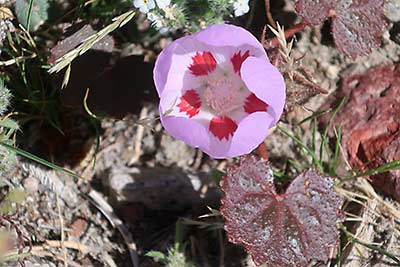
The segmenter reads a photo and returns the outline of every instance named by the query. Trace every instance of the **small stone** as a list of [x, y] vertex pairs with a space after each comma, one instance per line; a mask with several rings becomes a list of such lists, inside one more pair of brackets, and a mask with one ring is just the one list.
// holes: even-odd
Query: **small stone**
[[23, 182], [24, 189], [25, 189], [28, 194], [32, 195], [38, 192], [39, 188], [39, 181], [36, 179], [32, 177], [27, 177]]
[[133, 203], [142, 205], [146, 208], [154, 210], [178, 210], [196, 205], [209, 205], [218, 201], [218, 189], [208, 186], [207, 192], [202, 192], [202, 189], [205, 184], [209, 185], [211, 181], [208, 175], [191, 173], [175, 168], [151, 167], [152, 168], [145, 167], [123, 170], [119, 169], [111, 172], [103, 181], [104, 186], [108, 188], [109, 196], [111, 201], [125, 206]]
[[88, 225], [88, 223], [85, 219], [81, 218], [77, 218], [71, 225], [70, 227], [72, 230], [71, 235], [78, 238], [83, 234], [86, 229]]
[[396, 22], [400, 21], [400, 0], [388, 0], [385, 5], [384, 9], [385, 15], [388, 19], [394, 22]]
[[166, 167], [170, 166], [175, 165], [182, 168], [187, 168], [191, 164], [192, 164], [197, 150], [188, 146], [183, 142], [179, 140], [173, 138], [169, 135], [164, 134], [161, 139], [161, 146], [156, 155], [156, 160]]
[[[333, 79], [337, 78], [340, 71], [340, 68], [336, 65], [329, 65], [326, 70], [326, 74], [329, 79]], [[323, 88], [325, 87], [323, 86], [322, 86]]]

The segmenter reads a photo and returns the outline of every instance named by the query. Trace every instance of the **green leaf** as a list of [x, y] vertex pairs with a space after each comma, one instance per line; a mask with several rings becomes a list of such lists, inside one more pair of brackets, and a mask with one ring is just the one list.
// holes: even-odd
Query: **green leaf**
[[145, 255], [152, 258], [157, 261], [165, 261], [167, 259], [166, 255], [161, 252], [157, 251], [150, 251], [145, 254]]
[[85, 178], [69, 170], [56, 165], [43, 159], [32, 154], [28, 152], [8, 144], [4, 142], [0, 142], [0, 145], [24, 157], [34, 161], [38, 163], [53, 169], [57, 171], [60, 171], [69, 175], [76, 178], [86, 180]]
[[0, 126], [3, 127], [8, 128], [15, 131], [19, 129], [19, 127], [18, 123], [11, 119], [7, 118], [8, 119], [2, 120], [0, 122]]
[[30, 252], [26, 252], [26, 253], [15, 254], [3, 257], [0, 262], [1, 264], [1, 262], [16, 261], [20, 259], [25, 258], [31, 256], [31, 253]]
[[55, 0], [16, 0], [15, 5], [15, 12], [19, 22], [29, 31], [35, 30], [41, 25], [46, 22], [47, 22], [53, 18], [57, 17], [58, 9], [57, 5]]
[[2, 201], [0, 205], [0, 214], [11, 214], [15, 213], [15, 206], [12, 204], [14, 203], [18, 204], [22, 203], [25, 199], [26, 195], [24, 191], [20, 189], [14, 189], [10, 191]]
[[8, 193], [7, 198], [9, 201], [20, 204], [21, 203], [23, 202], [26, 196], [26, 192], [20, 189], [14, 189]]
[[313, 165], [316, 165], [313, 167], [317, 168], [322, 174], [324, 169], [322, 164], [321, 161], [318, 160], [316, 155], [314, 151], [313, 151], [301, 140], [297, 137], [292, 134], [287, 130], [286, 129], [279, 126], [277, 126], [278, 131], [279, 130], [285, 135], [290, 138], [302, 148], [303, 148], [306, 153], [312, 158]]
[[217, 185], [218, 185], [220, 181], [226, 174], [226, 173], [217, 169], [212, 169], [211, 172], [211, 176], [213, 180], [214, 180]]
[[400, 160], [396, 160], [380, 166], [374, 169], [369, 170], [365, 172], [360, 173], [356, 173], [340, 180], [340, 181], [337, 185], [339, 186], [343, 184], [345, 182], [359, 177], [370, 176], [379, 174], [383, 173], [396, 169], [400, 169]]
[[[333, 112], [330, 117], [328, 123], [322, 136], [321, 135], [322, 141], [321, 139], [319, 154], [320, 152], [319, 159], [321, 161], [322, 161], [324, 149], [324, 147], [327, 152], [329, 151], [328, 140], [328, 135], [329, 129], [331, 129], [333, 122], [339, 111], [343, 106], [346, 100], [346, 98], [343, 98], [336, 108], [333, 111]], [[329, 153], [328, 156], [329, 158]]]

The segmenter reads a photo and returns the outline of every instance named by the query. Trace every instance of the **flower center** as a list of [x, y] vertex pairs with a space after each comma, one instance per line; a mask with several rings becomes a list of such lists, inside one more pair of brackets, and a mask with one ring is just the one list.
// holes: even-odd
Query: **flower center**
[[204, 97], [209, 107], [211, 108], [219, 115], [225, 114], [241, 106], [241, 101], [240, 94], [241, 86], [236, 83], [227, 77], [217, 78], [208, 79], [204, 93]]

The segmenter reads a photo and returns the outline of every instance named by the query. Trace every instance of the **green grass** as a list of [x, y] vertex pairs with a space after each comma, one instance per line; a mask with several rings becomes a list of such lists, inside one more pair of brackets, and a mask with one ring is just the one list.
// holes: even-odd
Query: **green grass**
[[369, 249], [377, 252], [385, 256], [394, 261], [397, 265], [398, 267], [400, 264], [400, 260], [398, 257], [382, 248], [380, 246], [368, 243], [363, 241], [359, 239], [346, 229], [346, 227], [342, 225], [339, 225], [340, 228], [345, 235], [348, 241], [352, 243], [357, 244], [364, 246]]
[[182, 221], [178, 220], [175, 225], [175, 241], [173, 246], [168, 249], [166, 253], [158, 251], [150, 251], [146, 253], [146, 256], [153, 258], [157, 262], [161, 262], [164, 266], [169, 267], [194, 267], [194, 265], [188, 262], [184, 254], [186, 244], [183, 241], [183, 226]]
[[[30, 33], [21, 28], [13, 33], [8, 33], [8, 43], [3, 48], [2, 57], [12, 59], [14, 63], [6, 67], [2, 73], [2, 77], [7, 85], [12, 90], [13, 98], [13, 108], [22, 118], [21, 123], [33, 120], [45, 121], [55, 128], [60, 129], [60, 116], [66, 110], [62, 107], [58, 90], [51, 85], [51, 80], [48, 76], [46, 71], [47, 59], [43, 52], [39, 52], [39, 47], [33, 39]], [[19, 60], [19, 58], [26, 58], [26, 60]], [[33, 54], [36, 57], [32, 58]]]
[[[342, 130], [340, 125], [338, 129], [333, 129], [333, 122], [339, 111], [343, 106], [345, 99], [343, 99], [336, 107], [332, 109], [314, 113], [310, 116], [295, 124], [293, 132], [279, 125], [276, 128], [284, 135], [290, 138], [297, 147], [307, 163], [305, 164], [301, 164], [298, 159], [291, 159], [290, 161], [292, 166], [297, 170], [303, 171], [309, 168], [316, 168], [319, 172], [327, 174], [331, 176], [337, 176], [336, 172], [339, 165], [340, 147], [342, 136]], [[302, 132], [301, 125], [309, 121], [312, 130], [311, 135], [311, 144], [307, 144], [302, 137]], [[317, 135], [319, 134], [318, 125], [318, 118], [323, 115], [329, 115], [329, 118], [327, 126], [320, 135], [320, 141], [318, 141]], [[335, 133], [335, 138], [330, 138], [328, 134], [331, 130]]]
[[[380, 174], [396, 169], [400, 169], [400, 160], [396, 160], [373, 169], [364, 172], [360, 172], [356, 170], [352, 170], [345, 176], [338, 177], [337, 170], [340, 163], [342, 133], [342, 129], [340, 125], [337, 129], [333, 127], [333, 122], [340, 109], [343, 107], [344, 101], [343, 99], [335, 109], [315, 113], [303, 120], [297, 125], [294, 126], [293, 133], [282, 126], [278, 125], [278, 130], [284, 135], [290, 138], [297, 148], [302, 152], [306, 159], [306, 163], [300, 163], [299, 159], [289, 159], [288, 161], [290, 168], [300, 172], [305, 170], [311, 167], [316, 169], [322, 173], [339, 178], [336, 186], [341, 188], [345, 183], [357, 178], [362, 177]], [[344, 225], [339, 226], [348, 242], [361, 245], [382, 255], [394, 261], [394, 264], [400, 265], [400, 259], [395, 255], [374, 244], [367, 243], [359, 239], [346, 229]], [[312, 131], [311, 144], [307, 144], [302, 138], [300, 125], [306, 122], [310, 122]], [[330, 114], [327, 126], [321, 133], [319, 142], [317, 141], [318, 129], [317, 120], [319, 116]], [[338, 260], [337, 265], [342, 266], [341, 258], [342, 248], [339, 247], [337, 257]], [[329, 137], [330, 130], [334, 134], [334, 138]], [[280, 175], [285, 176], [284, 171]]]
[[[317, 126], [317, 117], [327, 113], [328, 112], [320, 112], [317, 116], [314, 114], [301, 122], [296, 126], [295, 126], [297, 134], [293, 134], [287, 129], [279, 125], [276, 127], [280, 132], [291, 139], [298, 149], [304, 153], [308, 162], [307, 164], [301, 164], [298, 159], [289, 159], [291, 166], [298, 171], [303, 171], [309, 168], [315, 168], [322, 173], [328, 174], [333, 177], [337, 177], [337, 169], [340, 163], [341, 146], [342, 132], [341, 125], [338, 129], [334, 129], [332, 125], [333, 120], [339, 110], [343, 105], [343, 100], [333, 111], [330, 117], [328, 125], [321, 136], [321, 140], [318, 144], [316, 136], [318, 131]], [[345, 177], [339, 177], [340, 181], [337, 185], [341, 185], [348, 181], [356, 178], [380, 174], [396, 169], [400, 169], [400, 160], [396, 160], [380, 166], [374, 169], [363, 172], [359, 172], [355, 169]], [[300, 125], [308, 120], [311, 120], [312, 134], [312, 142], [310, 145], [303, 141], [299, 132], [301, 132]], [[329, 129], [333, 130], [335, 138], [328, 138]], [[319, 146], [319, 154], [315, 149]]]

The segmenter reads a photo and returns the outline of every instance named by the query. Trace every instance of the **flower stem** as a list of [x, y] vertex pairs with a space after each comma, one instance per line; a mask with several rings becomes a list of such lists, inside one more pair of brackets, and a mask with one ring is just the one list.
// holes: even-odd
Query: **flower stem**
[[258, 153], [261, 158], [265, 160], [268, 160], [269, 159], [268, 152], [266, 146], [264, 142], [262, 142], [257, 148]]
[[277, 26], [272, 16], [270, 8], [270, 2], [269, 0], [265, 0], [265, 10], [268, 21], [273, 28], [277, 29]]

